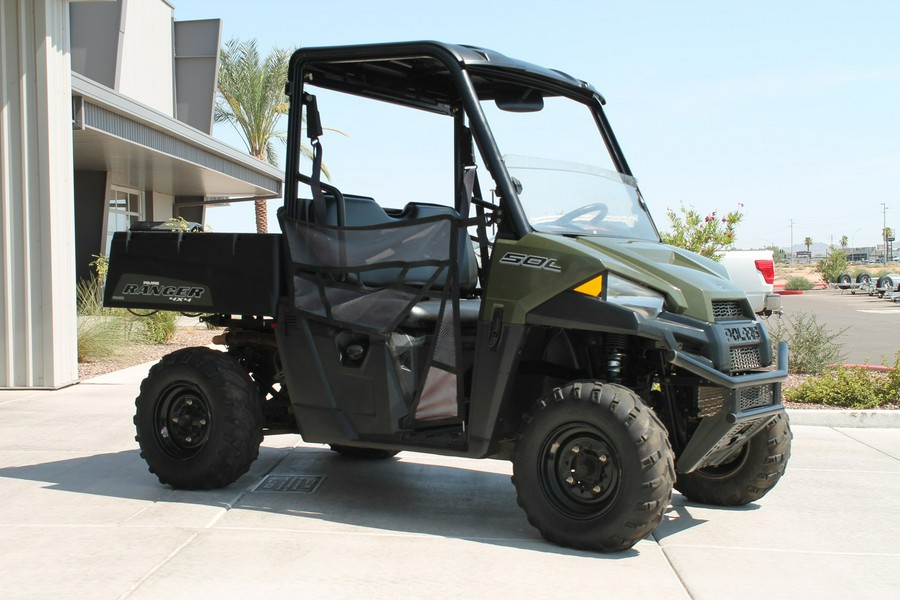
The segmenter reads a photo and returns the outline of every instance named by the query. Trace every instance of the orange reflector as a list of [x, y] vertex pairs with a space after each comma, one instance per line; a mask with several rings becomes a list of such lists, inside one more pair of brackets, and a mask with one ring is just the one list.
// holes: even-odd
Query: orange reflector
[[587, 295], [595, 297], [599, 297], [603, 290], [603, 276], [601, 275], [590, 280], [573, 289], [575, 291]]

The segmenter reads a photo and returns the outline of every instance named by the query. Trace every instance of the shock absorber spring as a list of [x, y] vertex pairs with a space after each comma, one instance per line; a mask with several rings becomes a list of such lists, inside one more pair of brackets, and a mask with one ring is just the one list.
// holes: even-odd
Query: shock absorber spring
[[606, 342], [605, 346], [606, 354], [607, 377], [608, 381], [615, 383], [621, 382], [622, 378], [622, 374], [627, 357], [626, 350], [628, 343], [628, 337], [621, 334], [613, 334], [611, 333], [606, 335]]

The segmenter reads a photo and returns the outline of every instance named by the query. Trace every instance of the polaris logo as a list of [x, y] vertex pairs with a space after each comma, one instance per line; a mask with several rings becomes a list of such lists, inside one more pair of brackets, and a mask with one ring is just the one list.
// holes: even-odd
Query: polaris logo
[[133, 283], [125, 285], [122, 290], [122, 294], [128, 296], [164, 297], [173, 302], [184, 302], [189, 303], [196, 299], [201, 299], [206, 290], [204, 287], [196, 286], [160, 284], [158, 281], [146, 281], [141, 284], [137, 284]]
[[545, 270], [558, 273], [562, 271], [557, 263], [555, 259], [533, 255], [529, 255], [512, 252], [508, 252], [500, 259], [500, 263], [510, 265]]

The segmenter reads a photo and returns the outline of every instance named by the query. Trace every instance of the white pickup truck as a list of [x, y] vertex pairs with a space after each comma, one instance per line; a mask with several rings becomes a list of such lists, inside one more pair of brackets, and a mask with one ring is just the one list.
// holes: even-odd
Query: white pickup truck
[[774, 286], [774, 259], [772, 250], [732, 250], [724, 253], [718, 262], [727, 268], [730, 278], [744, 290], [754, 311], [758, 314], [765, 316], [781, 312], [781, 296], [773, 292]]

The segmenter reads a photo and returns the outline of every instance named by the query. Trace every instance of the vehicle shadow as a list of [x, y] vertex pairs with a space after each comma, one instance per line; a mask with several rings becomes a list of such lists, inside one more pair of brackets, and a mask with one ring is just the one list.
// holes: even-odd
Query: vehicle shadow
[[759, 505], [752, 503], [746, 505], [730, 507], [718, 506], [696, 503], [676, 492], [664, 516], [663, 522], [653, 531], [653, 538], [660, 543], [666, 539], [688, 530], [705, 524], [709, 520], [699, 518], [694, 514], [698, 510], [711, 510], [733, 512], [745, 512], [759, 510]]
[[[27, 511], [30, 518], [41, 519], [40, 510], [53, 511], [54, 521], [65, 520], [67, 509], [72, 511], [72, 521], [83, 519], [83, 506], [97, 503], [89, 497], [103, 497], [145, 501], [139, 504], [121, 505], [105, 517], [117, 526], [128, 526], [133, 515], [122, 517], [122, 510], [141, 514], [152, 502], [156, 511], [165, 511], [167, 505], [191, 505], [224, 508], [228, 513], [216, 522], [215, 527], [259, 527], [267, 529], [330, 531], [337, 525], [413, 534], [430, 535], [555, 554], [618, 560], [640, 556], [640, 546], [620, 553], [598, 554], [559, 547], [543, 540], [516, 504], [515, 490], [509, 479], [508, 464], [497, 461], [472, 461], [472, 469], [440, 464], [431, 456], [403, 452], [395, 459], [375, 461], [344, 458], [324, 448], [263, 448], [251, 471], [227, 488], [205, 491], [175, 490], [159, 483], [135, 450], [93, 455], [0, 469], [0, 521], [14, 523], [21, 517], [16, 510]], [[319, 476], [323, 478], [313, 494], [254, 490], [269, 475]], [[26, 509], [23, 504], [5, 507], [8, 485], [23, 499], [39, 488], [90, 496], [82, 500], [75, 496], [60, 496], [59, 503], [45, 498]], [[262, 524], [258, 513], [274, 515]], [[20, 484], [28, 481], [44, 484], [37, 487]], [[683, 522], [683, 528], [703, 522]], [[197, 527], [204, 527], [206, 520], [198, 519]]]

